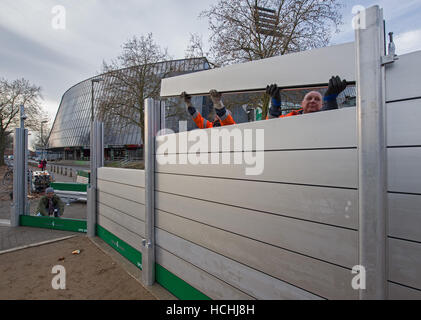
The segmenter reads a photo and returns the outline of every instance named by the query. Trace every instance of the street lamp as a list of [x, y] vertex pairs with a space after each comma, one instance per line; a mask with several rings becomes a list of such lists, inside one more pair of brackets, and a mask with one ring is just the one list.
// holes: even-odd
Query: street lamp
[[104, 81], [105, 80], [101, 78], [91, 79], [91, 96], [92, 94], [91, 101], [91, 122], [95, 121], [94, 120], [94, 83], [98, 83], [102, 81]]
[[45, 145], [43, 137], [43, 124], [48, 123], [48, 121], [46, 120], [42, 121], [41, 122], [41, 138], [42, 152], [42, 156], [41, 156], [44, 160], [44, 155]]

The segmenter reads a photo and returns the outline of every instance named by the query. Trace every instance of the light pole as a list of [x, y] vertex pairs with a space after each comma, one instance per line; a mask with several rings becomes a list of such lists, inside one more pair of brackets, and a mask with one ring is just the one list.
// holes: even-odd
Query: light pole
[[48, 123], [48, 122], [49, 121], [45, 120], [41, 122], [41, 139], [42, 151], [41, 158], [44, 159], [44, 154], [45, 146], [43, 136], [43, 124]]
[[102, 81], [104, 81], [105, 80], [101, 78], [91, 79], [91, 121], [90, 142], [90, 161], [91, 177], [91, 181], [93, 176], [95, 177], [95, 174], [93, 174], [94, 171], [96, 166], [94, 156], [94, 152], [95, 152], [93, 147], [95, 138], [94, 135], [94, 120], [95, 116], [94, 109], [94, 83], [98, 83]]
[[[98, 157], [103, 157], [98, 155], [98, 143], [102, 143], [102, 138], [98, 136], [98, 125], [94, 122], [95, 117], [94, 108], [94, 82], [98, 83], [105, 80], [101, 78], [91, 79], [91, 120], [90, 143], [90, 181], [88, 189], [87, 222], [87, 233], [89, 237], [95, 237], [96, 233], [96, 216], [97, 182], [97, 177]], [[100, 138], [101, 142], [98, 141]]]
[[98, 83], [102, 81], [104, 81], [104, 79], [100, 78], [96, 78], [91, 80], [91, 113], [91, 122], [94, 122], [94, 83]]

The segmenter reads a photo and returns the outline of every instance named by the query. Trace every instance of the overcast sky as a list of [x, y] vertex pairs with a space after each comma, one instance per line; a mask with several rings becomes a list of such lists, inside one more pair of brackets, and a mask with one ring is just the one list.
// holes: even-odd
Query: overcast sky
[[[121, 45], [134, 35], [153, 33], [155, 41], [161, 46], [168, 49], [171, 56], [176, 59], [183, 58], [191, 33], [201, 33], [205, 42], [209, 34], [207, 20], [198, 18], [199, 13], [219, 0], [48, 0], [0, 0], [0, 76], [10, 80], [23, 77], [42, 87], [44, 105], [48, 111], [50, 119], [54, 118], [63, 94], [68, 88], [81, 81], [99, 73], [103, 60], [109, 61], [121, 52]], [[394, 31], [398, 55], [421, 49], [421, 0], [389, 0], [367, 1], [344, 0], [343, 21], [341, 32], [332, 38], [332, 45], [355, 40], [351, 23], [353, 6], [360, 5], [367, 7], [377, 4], [384, 8], [388, 31]], [[65, 29], [53, 28], [52, 23], [58, 27], [58, 12], [51, 12], [58, 5], [63, 6], [66, 14]]]

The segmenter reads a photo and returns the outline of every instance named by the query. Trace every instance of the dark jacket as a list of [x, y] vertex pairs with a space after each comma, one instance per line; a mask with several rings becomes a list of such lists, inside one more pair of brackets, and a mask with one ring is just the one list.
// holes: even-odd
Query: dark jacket
[[[36, 213], [39, 213], [43, 216], [48, 216], [49, 212], [48, 208], [49, 200], [47, 196], [43, 196], [40, 200], [37, 209]], [[59, 209], [60, 216], [61, 215], [63, 215], [64, 209], [64, 202], [56, 195], [54, 195], [52, 199], [53, 203], [54, 209]]]

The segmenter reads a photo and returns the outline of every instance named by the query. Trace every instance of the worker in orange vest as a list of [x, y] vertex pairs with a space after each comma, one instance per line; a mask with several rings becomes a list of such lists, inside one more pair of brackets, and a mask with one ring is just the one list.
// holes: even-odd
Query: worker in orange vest
[[180, 97], [186, 105], [187, 111], [191, 115], [193, 120], [200, 129], [204, 129], [222, 126], [236, 124], [229, 110], [226, 109], [222, 101], [222, 94], [215, 90], [211, 90], [210, 95], [216, 114], [214, 121], [209, 121], [205, 119], [201, 115], [192, 104], [191, 99], [192, 97], [185, 92], [182, 93]]
[[338, 109], [337, 98], [340, 93], [345, 90], [347, 83], [344, 79], [343, 82], [339, 76], [333, 76], [329, 81], [328, 89], [322, 98], [321, 92], [314, 91], [308, 92], [301, 103], [301, 109], [293, 111], [285, 115], [281, 115], [281, 101], [280, 88], [276, 84], [268, 85], [265, 92], [271, 96], [271, 106], [268, 114], [267, 119], [288, 117], [303, 114], [327, 110]]

